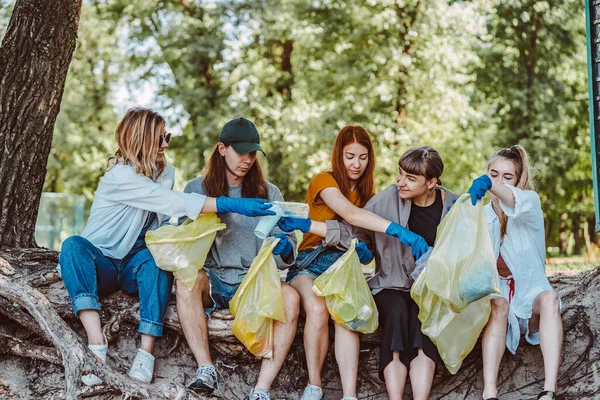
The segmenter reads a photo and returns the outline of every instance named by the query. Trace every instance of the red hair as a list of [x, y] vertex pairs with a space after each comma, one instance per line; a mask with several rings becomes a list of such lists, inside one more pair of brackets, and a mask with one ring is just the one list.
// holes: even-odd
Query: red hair
[[368, 161], [367, 166], [363, 174], [359, 179], [356, 186], [360, 201], [360, 208], [364, 207], [368, 201], [374, 194], [374, 180], [375, 158], [372, 141], [368, 132], [363, 128], [359, 126], [346, 126], [338, 132], [333, 148], [331, 161], [332, 161], [331, 173], [338, 185], [343, 195], [347, 198], [350, 191], [350, 184], [344, 164], [344, 158], [343, 150], [345, 146], [353, 143], [357, 143], [365, 147], [368, 152]]

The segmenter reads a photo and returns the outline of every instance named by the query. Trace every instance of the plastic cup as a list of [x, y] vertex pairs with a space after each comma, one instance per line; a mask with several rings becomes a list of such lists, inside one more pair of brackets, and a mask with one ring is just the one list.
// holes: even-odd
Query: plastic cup
[[268, 216], [262, 216], [253, 233], [259, 238], [263, 240], [267, 238], [272, 230], [276, 225], [279, 220], [283, 214], [283, 210], [277, 205], [274, 205], [269, 209], [277, 213], [276, 215]]
[[343, 304], [338, 304], [337, 311], [338, 316], [340, 320], [345, 322], [354, 320], [355, 319], [357, 315], [357, 311], [355, 306], [349, 303], [341, 303]]

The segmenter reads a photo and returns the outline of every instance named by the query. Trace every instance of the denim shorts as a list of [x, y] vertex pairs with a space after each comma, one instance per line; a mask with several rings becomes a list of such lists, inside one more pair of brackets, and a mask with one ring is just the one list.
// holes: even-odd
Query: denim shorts
[[215, 309], [229, 309], [229, 303], [235, 294], [241, 283], [235, 284], [231, 284], [224, 282], [213, 272], [208, 269], [204, 269], [209, 279], [210, 285], [210, 296], [214, 304], [212, 307], [205, 308], [205, 313], [210, 314]]
[[327, 249], [323, 246], [319, 246], [319, 247], [302, 251], [298, 253], [294, 265], [289, 268], [286, 278], [286, 283], [291, 283], [296, 278], [301, 275], [308, 275], [316, 279], [340, 258], [344, 253], [343, 251]]

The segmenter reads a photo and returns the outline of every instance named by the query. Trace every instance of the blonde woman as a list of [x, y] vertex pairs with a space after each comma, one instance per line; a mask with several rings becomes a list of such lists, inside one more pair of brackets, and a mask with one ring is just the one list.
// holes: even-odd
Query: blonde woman
[[[235, 212], [249, 216], [272, 215], [271, 206], [265, 199], [251, 199], [213, 198], [198, 194], [172, 191], [174, 180], [174, 168], [167, 163], [164, 152], [172, 135], [166, 131], [165, 120], [157, 113], [147, 109], [136, 108], [129, 110], [119, 124], [115, 135], [118, 147], [115, 155], [109, 158], [106, 173], [101, 179], [92, 205], [88, 222], [81, 236], [72, 236], [63, 243], [59, 261], [64, 282], [71, 299], [75, 314], [79, 317], [86, 331], [89, 349], [101, 360], [105, 362], [108, 345], [103, 335], [99, 316], [100, 304], [98, 299], [119, 290], [139, 297], [141, 344], [128, 374], [133, 378], [150, 383], [153, 376], [155, 339], [163, 334], [163, 322], [173, 282], [172, 274], [159, 269], [145, 244], [145, 233], [167, 223], [171, 216], [195, 218], [202, 212]], [[81, 377], [85, 385], [96, 385], [102, 382], [97, 376], [90, 374]]]
[[539, 195], [535, 192], [527, 151], [521, 146], [499, 149], [489, 160], [487, 173], [474, 180], [469, 190], [473, 205], [489, 191], [493, 200], [485, 206], [488, 227], [497, 260], [497, 269], [501, 282], [502, 294], [492, 298], [492, 311], [482, 339], [484, 387], [482, 398], [488, 400], [498, 400], [497, 381], [500, 363], [506, 346], [514, 355], [522, 334], [531, 345], [540, 344], [543, 356], [545, 376], [544, 390], [539, 393], [538, 399], [546, 400], [555, 398], [555, 393], [563, 339], [563, 329], [560, 310], [560, 299], [549, 283], [545, 273], [545, 237], [544, 222]]

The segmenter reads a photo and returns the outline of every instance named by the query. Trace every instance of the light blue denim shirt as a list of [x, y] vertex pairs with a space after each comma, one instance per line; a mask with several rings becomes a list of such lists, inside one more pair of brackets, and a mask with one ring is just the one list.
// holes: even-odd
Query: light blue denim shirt
[[199, 194], [178, 192], [172, 190], [174, 183], [174, 168], [168, 164], [159, 178], [155, 181], [136, 173], [133, 166], [120, 163], [109, 168], [99, 183], [91, 209], [90, 216], [82, 236], [87, 239], [106, 256], [117, 259], [121, 259], [125, 257], [134, 244], [150, 211], [157, 213], [158, 218], [150, 229], [155, 229], [167, 222], [171, 216], [180, 217], [184, 215], [196, 220], [204, 205], [207, 196]]

